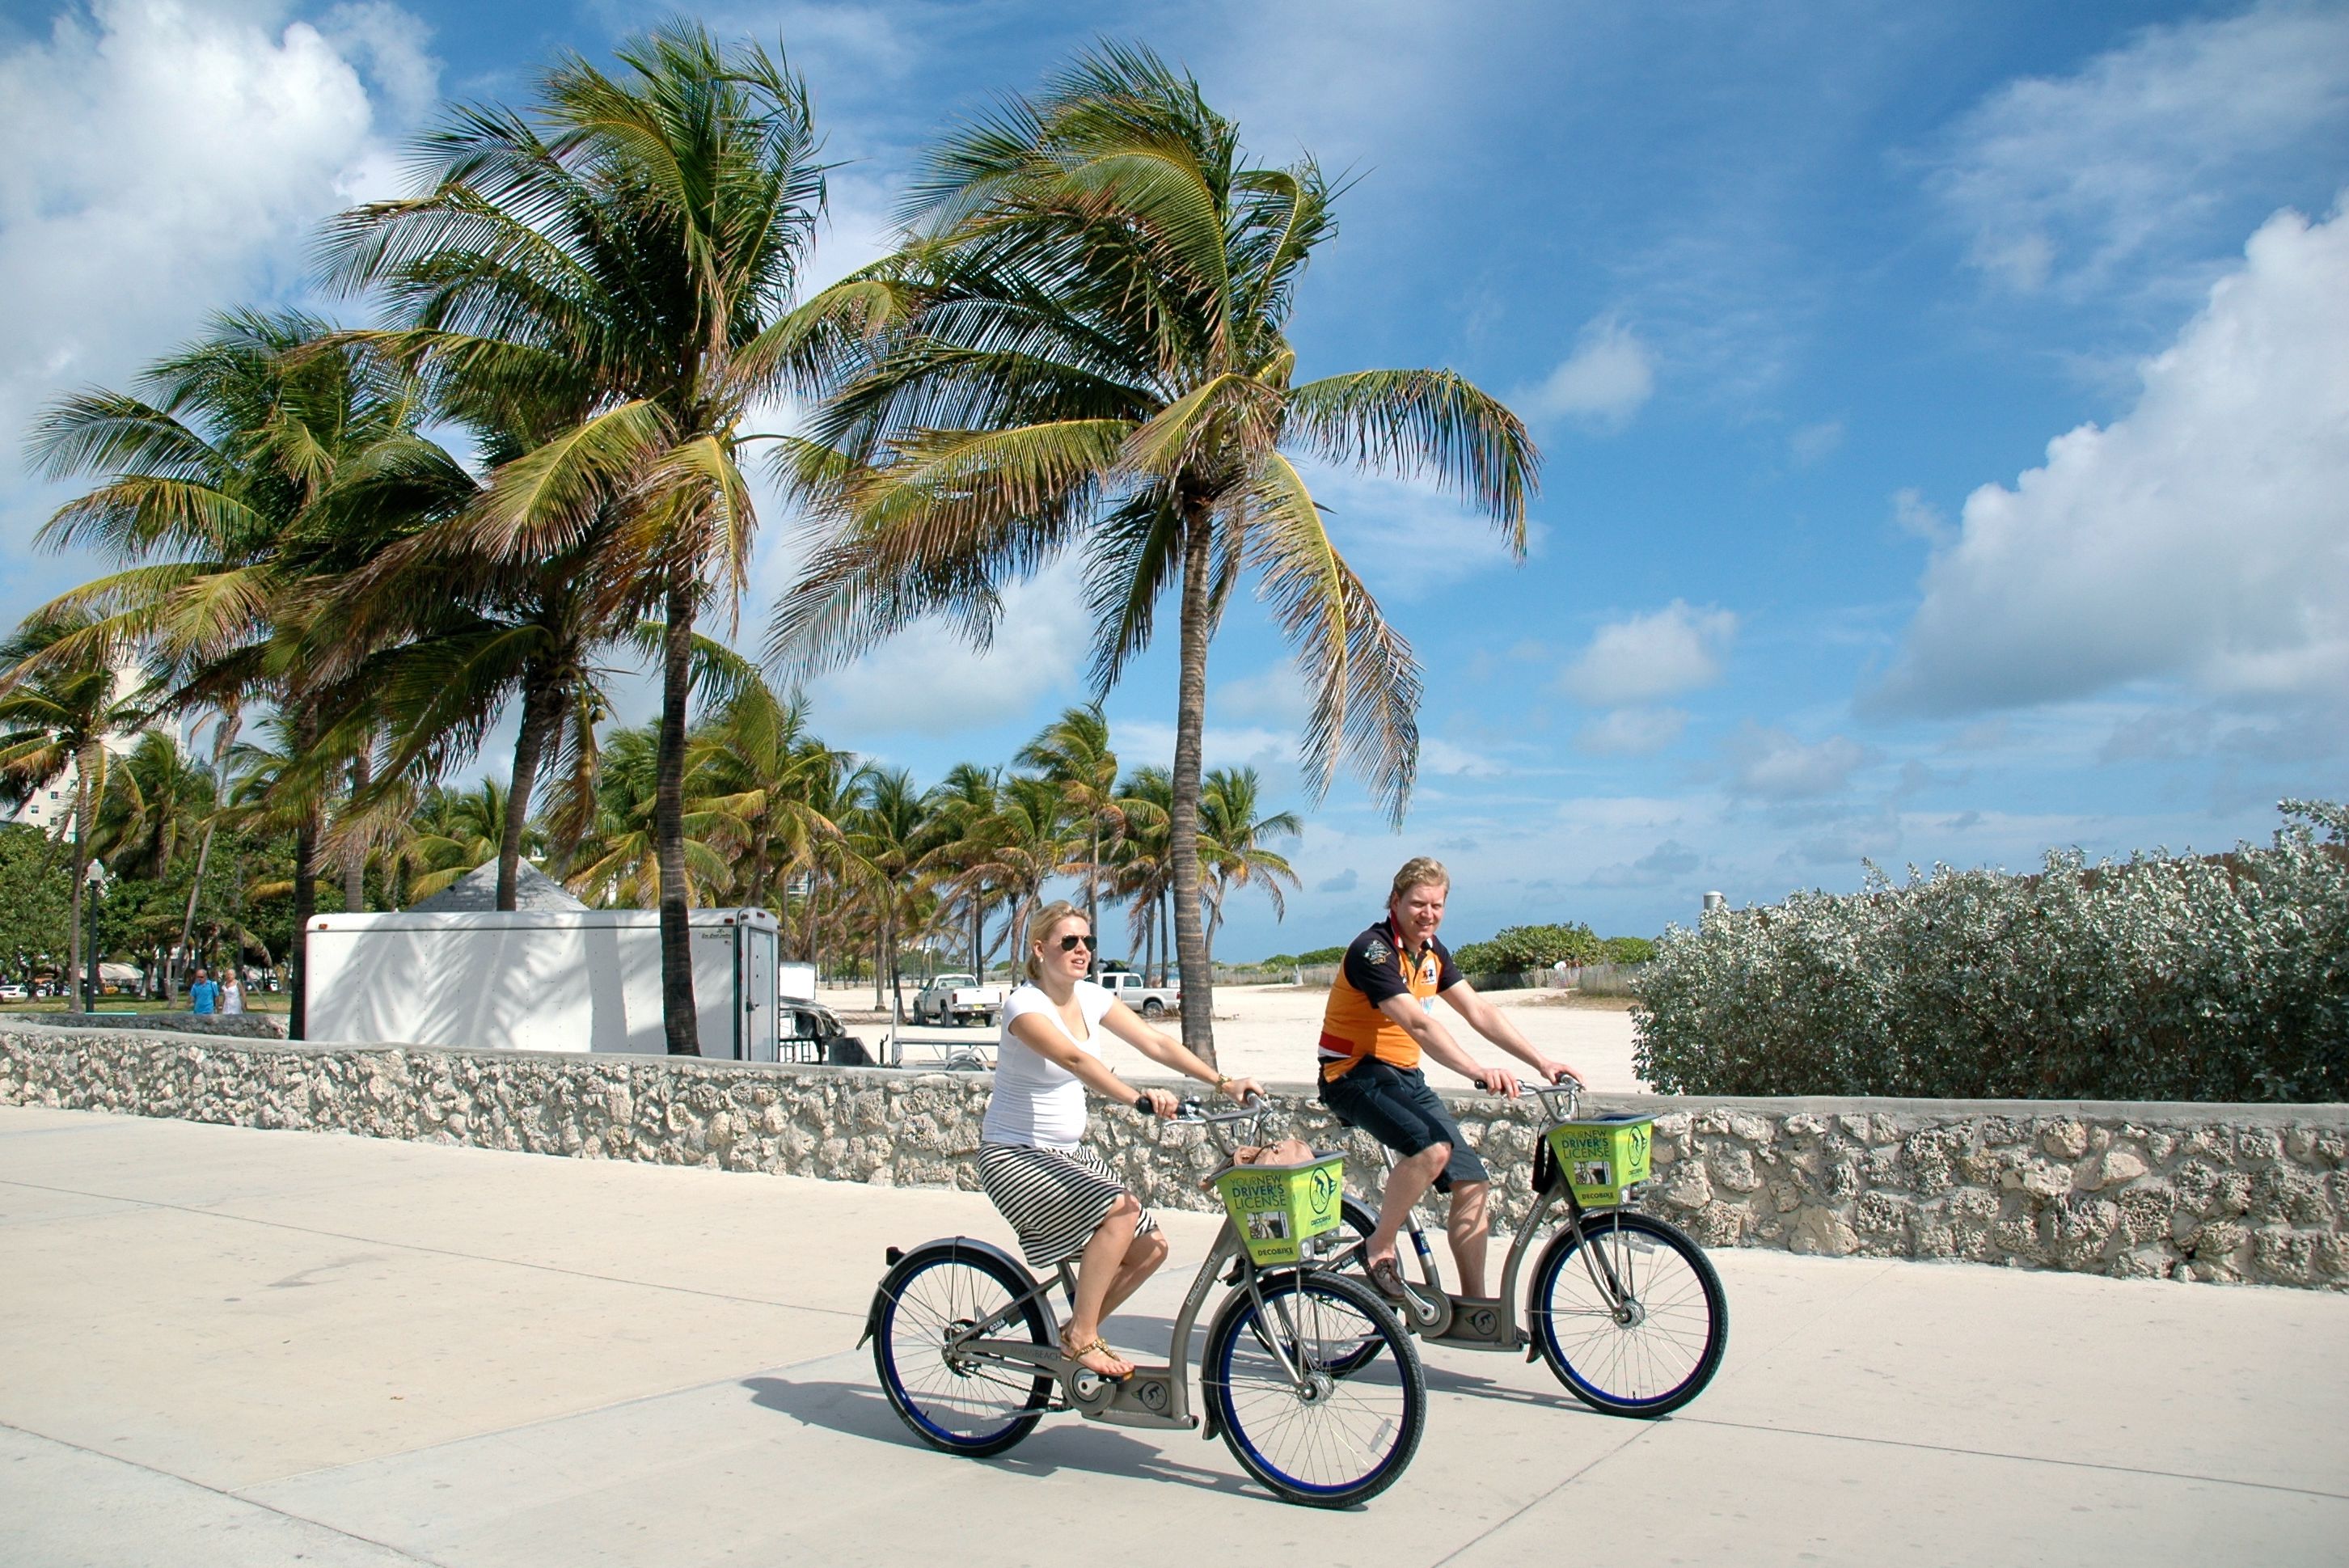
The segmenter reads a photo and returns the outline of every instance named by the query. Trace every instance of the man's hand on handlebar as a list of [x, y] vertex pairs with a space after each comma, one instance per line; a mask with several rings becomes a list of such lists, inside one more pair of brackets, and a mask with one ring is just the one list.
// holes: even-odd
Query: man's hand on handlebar
[[1514, 1069], [1495, 1066], [1479, 1066], [1472, 1079], [1485, 1091], [1514, 1099], [1518, 1097], [1518, 1078]]
[[1540, 1069], [1541, 1079], [1547, 1085], [1558, 1085], [1569, 1083], [1578, 1088], [1587, 1088], [1587, 1083], [1580, 1073], [1567, 1064], [1545, 1059]]

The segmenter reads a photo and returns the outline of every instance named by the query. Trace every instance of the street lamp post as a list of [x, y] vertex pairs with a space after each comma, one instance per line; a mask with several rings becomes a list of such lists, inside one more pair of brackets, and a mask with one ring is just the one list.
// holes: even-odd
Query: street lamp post
[[85, 988], [84, 1012], [95, 1012], [100, 988], [100, 960], [97, 946], [98, 904], [107, 880], [107, 874], [101, 862], [93, 857], [88, 865], [85, 877], [88, 896], [85, 901], [88, 909], [86, 938], [88, 963], [84, 983]]

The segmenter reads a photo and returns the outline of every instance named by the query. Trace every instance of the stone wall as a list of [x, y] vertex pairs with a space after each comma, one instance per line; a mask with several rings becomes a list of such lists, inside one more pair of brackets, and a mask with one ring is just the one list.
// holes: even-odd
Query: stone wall
[[57, 1012], [21, 1015], [9, 1022], [37, 1022], [42, 1027], [127, 1030], [145, 1033], [162, 1032], [274, 1040], [284, 1040], [288, 1022], [285, 1014], [251, 1012], [231, 1015], [219, 1013], [201, 1015], [191, 1012]]
[[[1656, 1114], [1655, 1177], [1640, 1203], [1684, 1225], [1709, 1246], [1771, 1246], [1819, 1254], [1950, 1259], [2111, 1274], [2349, 1289], [2349, 1107], [1783, 1099], [1738, 1101], [1606, 1096], [1605, 1106]], [[989, 1082], [986, 1075], [742, 1064], [651, 1057], [300, 1045], [151, 1033], [92, 1033], [0, 1023], [0, 1102], [445, 1143], [585, 1158], [612, 1158], [899, 1185], [977, 1187], [972, 1161]], [[1147, 1201], [1159, 1207], [1210, 1208], [1196, 1183], [1219, 1159], [1200, 1128], [1168, 1128], [1097, 1105], [1092, 1137], [1102, 1152]], [[1493, 1167], [1505, 1226], [1526, 1208], [1526, 1170], [1541, 1123], [1532, 1106], [1453, 1096], [1468, 1138]], [[1376, 1182], [1370, 1146], [1332, 1125], [1306, 1091], [1280, 1094], [1278, 1121], [1320, 1147], [1347, 1147], [1356, 1189]]]

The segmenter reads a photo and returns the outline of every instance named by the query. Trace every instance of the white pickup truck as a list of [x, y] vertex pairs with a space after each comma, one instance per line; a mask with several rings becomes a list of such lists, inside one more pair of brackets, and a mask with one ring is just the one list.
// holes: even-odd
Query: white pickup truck
[[979, 983], [975, 976], [968, 972], [939, 974], [915, 997], [911, 1009], [915, 1024], [992, 1024], [999, 1019], [1009, 990], [1003, 985]]
[[1180, 1008], [1180, 986], [1154, 987], [1143, 984], [1143, 975], [1131, 971], [1109, 971], [1095, 976], [1098, 982], [1134, 1012], [1147, 1018], [1154, 1019]]

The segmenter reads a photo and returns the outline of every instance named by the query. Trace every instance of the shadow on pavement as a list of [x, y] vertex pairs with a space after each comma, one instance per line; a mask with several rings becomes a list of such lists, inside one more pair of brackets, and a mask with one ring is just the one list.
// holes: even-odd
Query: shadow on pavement
[[[977, 1462], [993, 1469], [1041, 1478], [1062, 1470], [1176, 1483], [1270, 1504], [1274, 1500], [1237, 1476], [1178, 1462], [1163, 1449], [1108, 1428], [1064, 1416], [1047, 1419], [1063, 1424], [1044, 1426], [1010, 1452]], [[761, 1376], [744, 1380], [754, 1405], [832, 1431], [905, 1448], [926, 1448], [906, 1429], [877, 1389], [868, 1385]], [[1195, 1431], [1168, 1430], [1160, 1435], [1171, 1442], [1200, 1442]]]

